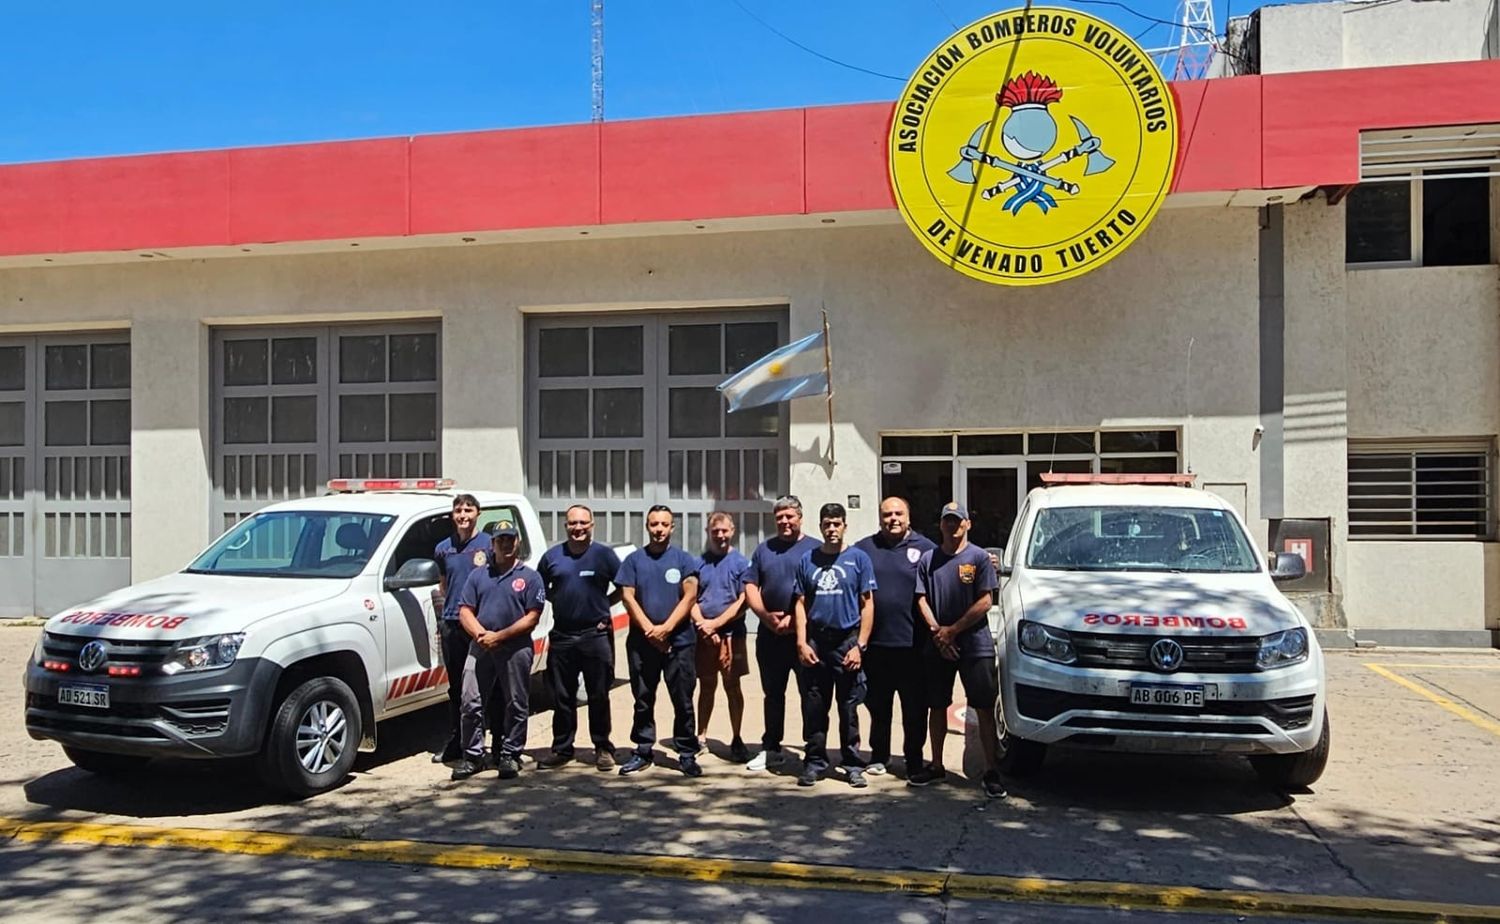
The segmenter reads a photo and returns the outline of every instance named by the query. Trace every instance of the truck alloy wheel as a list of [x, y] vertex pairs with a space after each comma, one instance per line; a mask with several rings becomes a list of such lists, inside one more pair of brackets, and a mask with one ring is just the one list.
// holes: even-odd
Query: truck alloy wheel
[[257, 761], [260, 774], [269, 787], [299, 796], [308, 796], [331, 789], [347, 776], [356, 758], [362, 720], [357, 701], [351, 689], [342, 681], [333, 677], [317, 677], [305, 681], [286, 696], [272, 719], [263, 749]]

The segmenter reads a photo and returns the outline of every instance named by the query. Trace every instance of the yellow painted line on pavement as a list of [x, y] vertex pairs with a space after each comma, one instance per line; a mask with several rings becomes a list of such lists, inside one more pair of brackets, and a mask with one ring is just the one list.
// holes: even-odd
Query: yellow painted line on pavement
[[1495, 924], [1500, 921], [1500, 905], [1476, 905], [1364, 897], [1221, 889], [1097, 881], [1077, 881], [922, 870], [875, 869], [778, 861], [763, 861], [391, 840], [362, 840], [265, 832], [66, 822], [35, 822], [0, 817], [0, 839], [21, 842], [180, 849], [227, 854], [388, 863], [470, 869], [494, 869], [633, 876], [752, 886], [868, 892], [1142, 910], [1218, 912], [1261, 917], [1321, 917], [1387, 922], [1444, 922], [1448, 924]]
[[1391, 681], [1420, 695], [1453, 714], [1462, 718], [1493, 734], [1500, 736], [1500, 723], [1477, 713], [1430, 689], [1410, 679], [1400, 675], [1382, 665], [1366, 664], [1366, 667]]
[[1442, 669], [1465, 670], [1483, 670], [1500, 671], [1500, 658], [1489, 662], [1480, 664], [1430, 663], [1387, 663], [1380, 665], [1392, 669]]

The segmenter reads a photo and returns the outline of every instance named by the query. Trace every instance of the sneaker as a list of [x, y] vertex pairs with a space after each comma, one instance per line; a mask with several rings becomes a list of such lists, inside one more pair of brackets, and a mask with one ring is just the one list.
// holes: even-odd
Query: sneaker
[[1008, 794], [1003, 784], [1000, 774], [995, 770], [990, 770], [984, 774], [981, 785], [986, 796], [990, 798], [1002, 799], [1007, 798]]
[[858, 768], [850, 767], [847, 771], [847, 779], [848, 783], [852, 788], [859, 789], [867, 788], [869, 784], [865, 776], [865, 772]]
[[922, 787], [945, 780], [947, 776], [946, 770], [941, 767], [935, 767], [929, 764], [910, 774], [906, 785], [916, 787]]
[[741, 739], [736, 738], [731, 742], [730, 749], [730, 756], [733, 761], [739, 763], [746, 763], [750, 758], [750, 754], [747, 747]]
[[703, 773], [702, 769], [696, 758], [691, 755], [681, 755], [679, 759], [679, 769], [686, 776], [693, 778], [701, 777]]
[[786, 756], [780, 751], [768, 751], [762, 750], [749, 760], [745, 766], [747, 771], [756, 772], [765, 771], [774, 766], [778, 766], [784, 762]]
[[454, 781], [462, 781], [474, 776], [484, 769], [483, 762], [466, 757], [458, 762], [453, 768], [449, 778]]
[[538, 769], [546, 770], [557, 769], [565, 766], [571, 762], [574, 758], [574, 754], [552, 751], [548, 755], [537, 762]]
[[632, 753], [631, 757], [622, 765], [619, 768], [619, 774], [623, 776], [637, 773], [645, 770], [649, 768], [654, 764], [651, 756], [638, 753]]
[[885, 763], [881, 762], [872, 762], [863, 769], [864, 775], [875, 776], [882, 776], [888, 774], [888, 769]]
[[802, 787], [811, 787], [819, 780], [821, 775], [818, 769], [805, 764], [797, 778], [797, 784]]
[[519, 762], [514, 758], [510, 756], [501, 756], [496, 763], [496, 770], [500, 779], [514, 779], [519, 775], [520, 769]]
[[596, 770], [603, 772], [608, 772], [616, 769], [616, 763], [614, 755], [611, 749], [602, 748], [597, 750], [595, 761]]

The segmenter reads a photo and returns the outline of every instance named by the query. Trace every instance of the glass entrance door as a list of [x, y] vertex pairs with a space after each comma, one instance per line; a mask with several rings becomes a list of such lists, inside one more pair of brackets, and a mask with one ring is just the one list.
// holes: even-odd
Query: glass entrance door
[[1000, 548], [1007, 540], [1023, 500], [1024, 484], [1020, 462], [1001, 463], [985, 461], [959, 461], [958, 466], [958, 499], [969, 511], [971, 522], [969, 540], [976, 545], [987, 548]]

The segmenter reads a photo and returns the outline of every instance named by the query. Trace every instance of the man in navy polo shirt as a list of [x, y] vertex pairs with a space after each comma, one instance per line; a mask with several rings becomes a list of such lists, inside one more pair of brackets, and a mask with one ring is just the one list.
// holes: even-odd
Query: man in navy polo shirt
[[951, 705], [955, 678], [961, 678], [969, 708], [975, 710], [986, 769], [981, 782], [985, 794], [998, 799], [1007, 796], [998, 771], [998, 739], [993, 713], [998, 694], [998, 674], [994, 641], [987, 619], [992, 593], [999, 583], [989, 552], [968, 542], [969, 514], [963, 506], [951, 502], [942, 509], [940, 524], [943, 540], [939, 548], [925, 554], [919, 564], [916, 587], [918, 609], [932, 636], [923, 653], [933, 762], [918, 772], [909, 773], [908, 785], [923, 786], [944, 779], [943, 746], [947, 730], [947, 709]]
[[451, 514], [452, 534], [437, 544], [433, 555], [440, 571], [440, 589], [444, 599], [440, 625], [442, 663], [447, 673], [449, 698], [450, 738], [444, 747], [432, 756], [433, 763], [451, 763], [463, 757], [460, 728], [463, 670], [471, 640], [459, 622], [460, 597], [471, 572], [489, 564], [490, 537], [477, 531], [476, 525], [480, 510], [477, 500], [472, 494], [462, 493], [453, 498]]
[[928, 731], [920, 646], [926, 642], [925, 624], [916, 613], [916, 572], [922, 555], [936, 547], [931, 540], [910, 528], [909, 504], [900, 497], [883, 499], [879, 509], [881, 529], [853, 546], [870, 556], [878, 586], [874, 593], [874, 626], [863, 662], [867, 681], [866, 703], [870, 716], [870, 762], [864, 771], [871, 775], [883, 774], [890, 759], [893, 700], [899, 695], [902, 717], [904, 755], [907, 775], [923, 768], [922, 751]]
[[527, 734], [530, 677], [534, 653], [531, 635], [538, 623], [546, 599], [541, 575], [518, 560], [519, 532], [513, 521], [501, 519], [492, 528], [492, 563], [471, 573], [460, 597], [460, 624], [473, 640], [464, 667], [461, 717], [464, 757], [451, 773], [454, 780], [466, 779], [483, 769], [484, 716], [488, 699], [491, 713], [497, 717], [493, 731], [497, 773], [502, 780], [516, 777]]
[[689, 616], [697, 595], [699, 563], [696, 557], [669, 543], [675, 526], [673, 511], [665, 505], [655, 505], [647, 512], [648, 545], [627, 556], [615, 578], [631, 621], [626, 647], [630, 678], [635, 703], [631, 739], [635, 746], [633, 754], [619, 769], [621, 775], [635, 774], [653, 765], [653, 748], [656, 742], [655, 705], [658, 686], [664, 678], [674, 712], [673, 741], [679, 756], [679, 770], [691, 778], [703, 774], [696, 758], [698, 743], [694, 730], [693, 693], [696, 681], [695, 660], [695, 629]]
[[741, 736], [744, 707], [740, 678], [748, 673], [744, 603], [745, 595], [744, 576], [750, 563], [733, 545], [735, 530], [734, 518], [728, 513], [720, 511], [709, 515], [707, 526], [708, 543], [701, 560], [697, 598], [691, 616], [698, 632], [696, 668], [700, 686], [698, 705], [698, 736], [701, 744], [705, 739], [713, 710], [718, 677], [722, 676], [728, 703], [732, 733], [730, 752], [732, 760], [744, 763], [750, 756]]
[[838, 704], [842, 762], [849, 784], [857, 789], [867, 786], [862, 770], [864, 763], [857, 751], [859, 740], [856, 710], [864, 695], [862, 661], [873, 627], [874, 613], [873, 596], [877, 583], [869, 556], [857, 549], [845, 549], [846, 510], [838, 503], [829, 503], [820, 508], [820, 529], [824, 542], [799, 564], [794, 609], [798, 653], [804, 670], [803, 713], [807, 735], [806, 758], [797, 784], [811, 787], [829, 768], [826, 747], [830, 701]]
[[621, 563], [613, 548], [593, 541], [594, 515], [586, 505], [574, 505], [565, 512], [568, 539], [546, 551], [539, 564], [554, 620], [549, 639], [548, 679], [554, 703], [552, 752], [537, 763], [540, 769], [552, 769], [566, 765], [573, 759], [578, 714], [577, 695], [580, 674], [587, 693], [589, 730], [595, 750], [595, 766], [600, 772], [615, 769], [614, 747], [610, 739], [611, 719], [609, 698], [614, 672], [610, 604], [619, 594], [609, 591]]
[[777, 535], [761, 543], [753, 553], [745, 577], [746, 603], [759, 620], [756, 639], [756, 658], [761, 680], [764, 716], [764, 731], [761, 750], [745, 765], [748, 771], [763, 771], [783, 761], [782, 747], [786, 710], [786, 693], [789, 677], [796, 673], [800, 691], [802, 682], [798, 664], [793, 609], [797, 569], [803, 557], [820, 545], [819, 540], [802, 534], [803, 511], [800, 500], [793, 495], [779, 497], [772, 506]]

